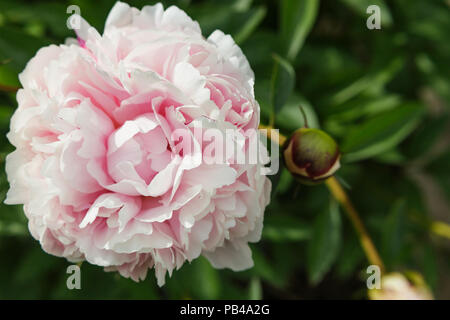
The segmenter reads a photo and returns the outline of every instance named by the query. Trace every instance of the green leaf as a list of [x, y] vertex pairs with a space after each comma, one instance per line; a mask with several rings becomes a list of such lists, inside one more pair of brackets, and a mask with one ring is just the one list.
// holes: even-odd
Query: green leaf
[[[250, 63], [252, 68], [257, 76], [257, 79], [255, 83], [255, 91], [259, 85], [266, 85], [265, 82], [269, 83], [266, 87], [270, 87], [270, 75], [273, 70], [272, 61], [273, 48], [279, 47], [279, 36], [274, 32], [260, 28], [257, 29], [251, 36], [242, 43], [241, 48]], [[268, 102], [270, 99], [270, 94], [269, 90], [265, 90], [265, 97]]]
[[[271, 196], [272, 198], [276, 195], [278, 188], [280, 182], [284, 175], [288, 174], [290, 176], [289, 172], [284, 168], [284, 162], [280, 159], [279, 168], [277, 173], [274, 175], [269, 176], [269, 178], [271, 181], [272, 185], [272, 189]], [[284, 179], [286, 179], [285, 176]]]
[[16, 267], [16, 271], [14, 275], [17, 283], [25, 283], [31, 281], [33, 281], [34, 277], [45, 277], [45, 274], [55, 267], [57, 264], [61, 262], [59, 259], [44, 252], [40, 246], [35, 243], [26, 253], [22, 258], [19, 265]]
[[265, 225], [263, 229], [263, 239], [275, 242], [295, 242], [305, 240], [311, 238], [311, 229], [310, 225], [295, 218], [287, 215], [278, 214], [276, 215], [270, 215], [265, 218]]
[[272, 75], [271, 90], [271, 96], [272, 110], [274, 114], [278, 113], [284, 105], [288, 99], [292, 92], [295, 84], [295, 72], [293, 68], [289, 62], [274, 53], [273, 57], [274, 61], [274, 66]]
[[315, 222], [312, 238], [308, 244], [307, 251], [307, 270], [310, 282], [313, 284], [319, 283], [330, 269], [337, 257], [340, 248], [341, 238], [341, 219], [338, 204], [334, 199], [330, 200], [329, 208], [318, 215]]
[[201, 299], [216, 299], [219, 297], [221, 289], [221, 284], [219, 276], [217, 270], [210, 265], [210, 264], [205, 258], [201, 257], [195, 263], [195, 270], [193, 275], [196, 279], [195, 284], [196, 290], [198, 294]]
[[295, 59], [303, 44], [315, 21], [317, 16], [319, 4], [319, 0], [280, 0], [281, 8], [281, 31], [282, 37], [287, 46], [286, 50], [288, 59], [292, 61]]
[[257, 28], [263, 20], [267, 12], [266, 6], [262, 5], [255, 7], [250, 7], [252, 1], [237, 1], [231, 6], [224, 2], [218, 3], [216, 4], [208, 2], [201, 5], [197, 5], [193, 4], [186, 8], [191, 17], [199, 22], [203, 34], [207, 35], [218, 29], [224, 32], [224, 33], [232, 35], [236, 43], [240, 44], [244, 43]]
[[4, 86], [4, 87], [13, 89], [14, 88], [18, 88], [20, 85], [18, 78], [18, 74], [8, 63], [8, 62], [3, 63], [5, 64], [0, 64], [0, 86]]
[[349, 233], [349, 238], [343, 241], [342, 248], [339, 254], [339, 258], [336, 264], [336, 274], [341, 278], [347, 279], [352, 276], [365, 259], [364, 253], [362, 249], [358, 239], [354, 233]]
[[[12, 107], [8, 106], [0, 105], [0, 127], [1, 129], [9, 127], [10, 119], [12, 115], [15, 110]], [[1, 92], [1, 87], [0, 90]]]
[[[42, 3], [38, 3], [32, 7], [26, 4], [25, 7], [32, 12], [32, 16], [38, 18], [41, 23], [45, 24], [52, 33], [59, 37], [74, 37], [75, 35], [74, 31], [67, 28], [65, 23], [70, 15], [66, 11], [68, 4], [52, 2], [44, 2]], [[82, 16], [84, 12], [82, 9]]]
[[384, 220], [382, 231], [382, 244], [381, 251], [386, 264], [391, 268], [397, 265], [401, 260], [404, 247], [405, 225], [405, 218], [407, 206], [405, 199], [400, 199], [395, 202], [388, 216]]
[[[304, 119], [299, 107], [302, 107], [306, 115], [308, 122], [308, 127], [313, 128], [320, 128], [319, 120], [314, 107], [305, 98], [294, 91], [290, 96], [282, 108], [276, 114], [275, 127], [280, 129], [280, 131], [285, 131], [286, 133], [290, 133], [301, 127], [305, 126]], [[271, 90], [269, 81], [257, 81], [255, 87], [255, 94], [260, 105], [261, 109], [261, 118], [265, 121], [269, 120], [272, 112], [272, 107], [270, 101]]]
[[360, 160], [372, 157], [382, 153], [396, 146], [408, 136], [415, 128], [424, 112], [423, 108], [420, 104], [412, 103], [408, 103], [401, 106], [378, 115], [372, 118], [351, 130], [344, 140], [341, 145], [341, 149], [344, 154], [343, 159], [348, 162]]
[[375, 161], [386, 164], [393, 165], [401, 165], [405, 163], [408, 159], [397, 149], [399, 148], [393, 148], [376, 156], [374, 157]]
[[29, 35], [18, 29], [4, 26], [5, 27], [0, 27], [0, 34], [3, 34], [0, 38], [0, 60], [6, 60], [11, 62], [7, 64], [16, 72], [19, 72], [23, 70], [26, 64], [36, 53], [39, 48], [49, 44], [49, 41], [43, 40]]
[[444, 134], [449, 122], [449, 115], [444, 114], [425, 120], [421, 126], [415, 131], [405, 145], [404, 150], [407, 155], [412, 158], [416, 158], [424, 156], [438, 142], [440, 137]]
[[318, 117], [312, 105], [303, 97], [298, 95], [294, 92], [287, 101], [280, 111], [277, 113], [276, 122], [277, 127], [282, 128], [288, 131], [293, 131], [306, 125], [302, 114], [299, 107], [301, 107], [305, 113], [308, 123], [308, 128], [320, 128]]
[[[427, 89], [428, 93], [434, 94], [433, 90], [438, 94], [445, 99], [446, 98], [448, 102], [450, 98], [448, 89], [450, 82], [448, 75], [449, 71], [448, 62], [445, 60], [440, 63], [439, 64], [439, 60], [432, 56], [424, 53], [419, 53], [415, 59], [417, 67], [421, 72], [424, 82], [434, 90]], [[442, 49], [441, 45], [439, 48]], [[447, 51], [450, 52], [450, 49]]]
[[361, 93], [367, 90], [376, 91], [385, 85], [399, 72], [404, 64], [404, 58], [396, 57], [385, 66], [377, 65], [373, 66], [373, 70], [366, 75], [352, 82], [332, 95], [331, 97], [327, 98], [324, 104], [326, 107], [331, 106], [337, 106], [346, 102]]
[[203, 35], [208, 35], [217, 29], [221, 30], [225, 33], [232, 34], [237, 28], [229, 23], [233, 20], [236, 21], [236, 19], [239, 20], [241, 14], [236, 12], [235, 8], [229, 5], [223, 4], [214, 5], [214, 4], [209, 2], [202, 6], [197, 6], [193, 5], [189, 10], [189, 14], [193, 19], [197, 20], [201, 27]]
[[282, 194], [288, 191], [291, 185], [294, 181], [292, 174], [285, 168], [283, 162], [280, 163], [280, 169], [278, 174], [277, 172], [277, 176], [279, 173], [279, 177], [276, 185], [272, 184], [272, 192], [273, 196], [277, 195], [278, 194]]
[[423, 265], [424, 275], [426, 282], [431, 288], [435, 292], [438, 281], [438, 276], [439, 272], [438, 271], [437, 258], [436, 251], [432, 245], [425, 243], [423, 250]]
[[[371, 5], [376, 5], [380, 7], [381, 25], [387, 27], [392, 25], [392, 16], [388, 6], [386, 5], [385, 1], [381, 0], [340, 0], [345, 4], [352, 9], [362, 17], [367, 19], [370, 16], [367, 13], [367, 8]], [[365, 28], [365, 23], [364, 26]]]
[[262, 252], [258, 249], [254, 250], [252, 250], [252, 257], [254, 261], [254, 269], [253, 271], [260, 277], [266, 280], [270, 283], [276, 283], [278, 279], [278, 275], [273, 268], [273, 267], [268, 261]]
[[400, 96], [393, 94], [379, 96], [367, 95], [362, 94], [344, 103], [336, 106], [328, 105], [321, 109], [321, 114], [330, 115], [330, 120], [342, 122], [346, 121], [347, 122], [354, 121], [361, 117], [374, 115], [397, 106], [402, 102]]
[[264, 6], [260, 6], [260, 7], [253, 9], [248, 12], [248, 17], [246, 21], [242, 27], [233, 37], [235, 41], [237, 44], [241, 44], [252, 34], [262, 21], [263, 20], [265, 16], [267, 11], [265, 7]]

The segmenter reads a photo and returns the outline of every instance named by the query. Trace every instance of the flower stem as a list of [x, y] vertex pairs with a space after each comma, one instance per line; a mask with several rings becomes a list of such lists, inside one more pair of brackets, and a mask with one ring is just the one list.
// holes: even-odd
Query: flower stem
[[272, 131], [273, 127], [264, 125], [260, 125], [259, 128], [260, 129], [265, 129], [267, 130], [265, 133], [269, 139], [270, 139], [276, 142], [281, 146], [282, 146], [287, 139], [284, 135], [281, 134], [274, 130], [273, 129]]
[[[326, 185], [335, 199], [336, 199], [345, 210], [355, 229], [361, 245], [370, 264], [379, 266], [382, 273], [386, 270], [377, 250], [356, 210], [345, 191], [335, 177], [330, 177], [325, 182]], [[271, 126], [260, 125], [259, 129], [267, 129], [266, 135], [272, 140], [276, 141], [279, 145], [283, 145], [287, 138], [283, 135], [270, 130]]]
[[357, 233], [362, 247], [370, 264], [379, 266], [381, 271], [384, 272], [385, 268], [383, 263], [364, 225], [357, 212], [346, 193], [336, 178], [333, 176], [326, 180], [326, 184], [333, 196], [342, 206], [345, 210], [353, 225]]

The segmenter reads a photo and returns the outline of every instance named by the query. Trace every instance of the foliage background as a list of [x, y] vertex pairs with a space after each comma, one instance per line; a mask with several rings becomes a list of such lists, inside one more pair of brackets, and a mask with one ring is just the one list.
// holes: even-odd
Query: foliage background
[[[338, 173], [375, 242], [389, 271], [417, 270], [421, 272], [437, 298], [450, 298], [450, 242], [432, 232], [432, 221], [450, 222], [449, 76], [450, 72], [450, 2], [441, 0], [321, 0], [268, 0], [198, 1], [162, 1], [166, 7], [174, 2], [199, 22], [205, 37], [217, 28], [231, 34], [242, 48], [256, 74], [256, 95], [262, 109], [262, 123], [268, 123], [275, 95], [285, 94], [288, 103], [276, 103], [276, 126], [286, 135], [304, 124], [298, 105], [305, 107], [310, 126], [321, 127], [338, 140], [344, 155], [342, 168]], [[202, 258], [184, 266], [169, 279], [163, 288], [158, 288], [152, 271], [144, 282], [136, 283], [87, 264], [82, 264], [82, 290], [67, 290], [66, 283], [68, 261], [45, 254], [29, 233], [21, 207], [0, 204], [0, 299], [109, 298], [129, 299], [190, 298], [198, 299], [243, 298], [309, 299], [317, 298], [364, 299], [367, 262], [348, 219], [331, 198], [325, 186], [308, 187], [297, 184], [286, 171], [282, 170], [267, 212], [262, 242], [252, 245], [255, 267], [240, 273], [214, 269]], [[67, 5], [78, 4], [84, 18], [100, 31], [114, 0], [91, 1], [81, 0], [50, 2], [46, 1], [0, 0], [0, 159], [3, 168], [5, 156], [13, 149], [4, 136], [9, 128], [9, 119], [16, 107], [15, 94], [7, 91], [18, 86], [17, 75], [39, 47], [53, 43], [59, 44], [74, 33], [66, 28]], [[370, 3], [381, 6], [382, 30], [366, 29], [366, 8]], [[8, 186], [3, 169], [0, 175], [0, 198], [4, 199]], [[282, 92], [272, 92], [278, 80], [273, 70], [282, 70]], [[279, 65], [273, 57], [273, 52], [293, 67]], [[128, 1], [139, 8], [155, 1]], [[294, 79], [295, 83], [293, 93], [283, 91]]]

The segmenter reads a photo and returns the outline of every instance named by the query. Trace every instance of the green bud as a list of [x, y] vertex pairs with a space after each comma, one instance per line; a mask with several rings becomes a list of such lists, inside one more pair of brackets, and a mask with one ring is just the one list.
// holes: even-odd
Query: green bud
[[333, 175], [340, 166], [340, 153], [337, 143], [327, 134], [319, 129], [309, 128], [299, 128], [290, 138], [285, 145], [283, 153], [285, 164], [288, 170], [300, 181], [307, 184], [315, 184], [324, 180]]

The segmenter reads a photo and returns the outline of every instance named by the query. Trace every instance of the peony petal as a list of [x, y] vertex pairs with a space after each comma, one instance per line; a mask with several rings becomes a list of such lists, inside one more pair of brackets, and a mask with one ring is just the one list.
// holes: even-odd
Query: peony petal
[[132, 22], [132, 9], [128, 4], [119, 1], [115, 3], [115, 4], [108, 15], [106, 21], [105, 26], [105, 30], [113, 26], [118, 27], [122, 27], [128, 25]]
[[235, 271], [240, 271], [248, 269], [253, 267], [253, 261], [251, 255], [251, 251], [247, 243], [240, 241], [236, 240], [232, 242], [228, 241], [225, 242], [224, 246], [216, 248], [214, 252], [210, 252], [206, 251], [203, 253], [213, 266], [220, 269], [225, 268], [229, 268]]

